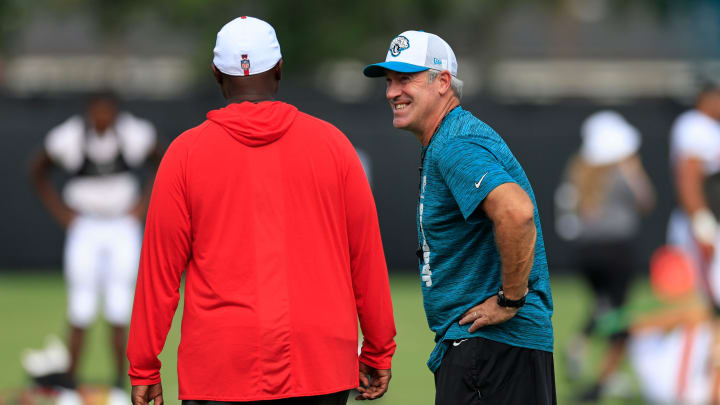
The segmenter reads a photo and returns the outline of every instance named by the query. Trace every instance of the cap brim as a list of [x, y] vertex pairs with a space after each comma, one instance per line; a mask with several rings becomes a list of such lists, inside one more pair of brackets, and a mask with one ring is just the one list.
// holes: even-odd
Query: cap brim
[[386, 75], [385, 71], [388, 70], [404, 73], [414, 73], [428, 70], [428, 67], [415, 65], [402, 62], [390, 61], [368, 65], [363, 70], [363, 74], [368, 77], [382, 77]]

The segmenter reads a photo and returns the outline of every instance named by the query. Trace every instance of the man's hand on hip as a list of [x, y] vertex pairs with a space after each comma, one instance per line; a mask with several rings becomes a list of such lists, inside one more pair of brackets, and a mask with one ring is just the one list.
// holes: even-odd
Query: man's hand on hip
[[518, 310], [517, 308], [502, 307], [498, 305], [496, 296], [490, 297], [480, 304], [469, 309], [460, 319], [459, 324], [462, 325], [471, 324], [468, 330], [471, 333], [485, 326], [490, 325], [497, 324], [505, 322], [514, 317]]
[[355, 400], [373, 400], [382, 397], [387, 391], [390, 379], [391, 379], [391, 369], [376, 369], [361, 362], [359, 364], [359, 385], [357, 388], [361, 395], [356, 396]]
[[154, 405], [163, 405], [162, 387], [161, 383], [150, 385], [141, 385], [133, 386], [131, 395], [132, 403], [134, 405], [148, 405], [152, 401], [154, 401]]

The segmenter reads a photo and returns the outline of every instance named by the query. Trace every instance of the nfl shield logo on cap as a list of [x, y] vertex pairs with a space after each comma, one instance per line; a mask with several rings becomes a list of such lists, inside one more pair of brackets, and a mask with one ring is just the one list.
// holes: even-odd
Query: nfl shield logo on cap
[[241, 64], [241, 68], [244, 72], [245, 76], [249, 74], [250, 66], [250, 62], [247, 54], [244, 54], [240, 57], [242, 57]]
[[214, 53], [213, 63], [217, 69], [228, 75], [237, 76], [244, 76], [258, 74], [272, 69], [281, 58], [280, 46], [278, 42], [274, 28], [266, 22], [252, 17], [243, 16], [235, 19], [226, 24], [218, 33]]

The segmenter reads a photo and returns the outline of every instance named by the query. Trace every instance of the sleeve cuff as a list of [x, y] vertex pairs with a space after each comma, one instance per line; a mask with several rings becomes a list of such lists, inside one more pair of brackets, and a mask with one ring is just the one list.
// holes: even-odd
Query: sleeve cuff
[[376, 359], [372, 359], [362, 353], [359, 357], [359, 361], [364, 364], [371, 367], [376, 369], [381, 370], [391, 369], [391, 359], [377, 361]]
[[142, 378], [134, 377], [130, 376], [131, 385], [133, 386], [148, 385], [152, 385], [157, 384], [161, 382], [161, 378], [160, 377], [154, 378]]

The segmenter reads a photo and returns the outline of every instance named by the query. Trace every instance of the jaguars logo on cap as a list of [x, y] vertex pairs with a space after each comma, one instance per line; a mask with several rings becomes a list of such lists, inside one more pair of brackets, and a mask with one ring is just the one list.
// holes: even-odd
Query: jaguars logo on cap
[[389, 49], [391, 55], [395, 57], [399, 56], [402, 51], [409, 48], [409, 40], [404, 36], [399, 36], [394, 38], [391, 43]]

